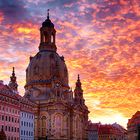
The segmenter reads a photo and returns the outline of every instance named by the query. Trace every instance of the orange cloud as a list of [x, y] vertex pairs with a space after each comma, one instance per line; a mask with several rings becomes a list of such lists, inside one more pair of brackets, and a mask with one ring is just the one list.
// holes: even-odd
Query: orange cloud
[[0, 12], [0, 22], [1, 24], [4, 19], [3, 14], [3, 13]]

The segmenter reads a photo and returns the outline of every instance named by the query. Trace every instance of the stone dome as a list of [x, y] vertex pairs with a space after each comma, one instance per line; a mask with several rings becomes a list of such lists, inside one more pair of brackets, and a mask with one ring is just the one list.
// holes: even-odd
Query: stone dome
[[34, 57], [30, 57], [30, 62], [26, 70], [26, 83], [25, 87], [37, 85], [50, 85], [55, 78], [60, 84], [61, 82], [61, 86], [66, 87], [68, 87], [68, 72], [64, 59], [63, 55], [61, 58], [55, 51], [43, 50], [45, 51], [39, 51]]

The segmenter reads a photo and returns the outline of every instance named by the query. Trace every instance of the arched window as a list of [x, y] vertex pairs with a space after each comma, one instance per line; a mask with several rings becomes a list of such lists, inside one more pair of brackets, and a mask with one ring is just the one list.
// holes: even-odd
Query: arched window
[[44, 32], [44, 38], [43, 39], [46, 44], [49, 40], [48, 35], [48, 33], [46, 32]]
[[47, 36], [43, 35], [43, 42], [46, 42], [46, 37]]
[[61, 90], [57, 89], [57, 96], [59, 99], [60, 95], [60, 91]]
[[76, 121], [76, 129], [75, 127], [76, 131], [79, 130], [79, 120], [77, 116]]
[[55, 128], [55, 132], [56, 136], [61, 136], [62, 128], [62, 116], [60, 114], [56, 114], [54, 118], [54, 120], [55, 126], [54, 124]]
[[69, 135], [69, 117], [67, 115], [66, 117], [65, 120], [66, 118], [65, 125], [65, 134], [68, 135]]
[[52, 34], [51, 37], [51, 43], [54, 43], [54, 38]]
[[42, 131], [41, 129], [42, 133], [42, 136], [46, 136], [46, 117], [44, 115], [41, 119], [41, 123], [42, 129], [41, 127]]
[[76, 134], [77, 138], [82, 139], [82, 134], [81, 136], [82, 132], [82, 128], [81, 121], [80, 117], [77, 116], [75, 120], [76, 121], [75, 126], [75, 136]]

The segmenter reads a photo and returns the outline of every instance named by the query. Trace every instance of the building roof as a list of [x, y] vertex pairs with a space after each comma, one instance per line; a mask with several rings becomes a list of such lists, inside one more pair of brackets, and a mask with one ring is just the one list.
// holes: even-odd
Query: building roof
[[98, 131], [98, 129], [101, 124], [102, 123], [93, 123], [89, 122], [88, 127], [88, 131]]
[[0, 81], [0, 90], [6, 89], [4, 90], [10, 90], [9, 86], [5, 85], [4, 85], [3, 81]]
[[117, 135], [121, 135], [126, 133], [126, 131], [123, 127], [116, 123], [112, 124], [104, 124], [104, 125], [99, 122], [100, 123], [93, 123], [89, 122], [88, 127], [88, 131], [97, 131], [99, 135], [113, 135], [111, 134]]
[[110, 125], [101, 125], [99, 128], [99, 135], [104, 134], [111, 134], [113, 131], [113, 127]]
[[1, 80], [0, 82], [0, 94], [6, 96], [10, 97], [11, 98], [18, 99], [16, 96], [16, 95], [8, 85], [4, 85], [4, 84]]
[[116, 123], [114, 123], [113, 125], [112, 123], [113, 127], [115, 127], [121, 131], [122, 133], [126, 133], [127, 131], [124, 127]]
[[132, 128], [130, 129], [136, 129], [136, 127], [140, 125], [140, 111], [138, 111], [131, 117], [133, 118], [129, 119], [127, 125], [128, 129]]
[[[2, 95], [2, 97], [9, 97], [16, 100], [18, 106], [20, 107], [22, 111], [33, 112], [33, 106], [37, 105], [26, 98], [21, 96], [21, 95], [15, 93], [8, 85], [4, 85], [2, 81], [0, 81], [0, 95]], [[2, 98], [2, 100], [5, 99], [5, 101], [9, 103], [9, 102], [6, 98]]]
[[24, 97], [20, 96], [22, 95], [16, 94], [16, 97], [19, 99], [21, 111], [33, 113], [33, 110], [36, 105], [36, 104], [32, 102], [28, 99]]

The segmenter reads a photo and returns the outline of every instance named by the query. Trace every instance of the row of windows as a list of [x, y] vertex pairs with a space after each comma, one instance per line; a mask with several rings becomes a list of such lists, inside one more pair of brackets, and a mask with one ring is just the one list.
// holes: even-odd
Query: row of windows
[[99, 140], [101, 138], [107, 139], [105, 138], [110, 138], [110, 140], [123, 140], [125, 138], [121, 137], [123, 138], [118, 137], [116, 138], [111, 138], [111, 136], [99, 136]]
[[32, 127], [33, 129], [33, 123], [21, 121], [21, 126], [23, 126]]
[[28, 138], [24, 139], [26, 138], [21, 138], [21, 140], [34, 140], [34, 138]]
[[3, 130], [6, 132], [19, 132], [19, 128], [10, 126], [4, 126], [2, 125]]
[[29, 131], [27, 131], [23, 130], [25, 131], [21, 130], [21, 135], [28, 136], [33, 136], [33, 132]]
[[16, 118], [9, 116], [0, 115], [0, 120], [5, 121], [16, 123], [19, 123], [19, 119], [17, 118]]
[[13, 109], [9, 107], [0, 106], [0, 110], [8, 112], [8, 113], [19, 114], [19, 111], [17, 109]]
[[[5, 96], [1, 96], [0, 94], [0, 100], [5, 101], [7, 103], [16, 105], [17, 107], [21, 106], [19, 107], [29, 109], [31, 110], [33, 108], [29, 105], [25, 105], [25, 102], [21, 102], [21, 105], [20, 102], [18, 100], [9, 98]], [[1, 90], [0, 92], [4, 93], [7, 91]], [[11, 95], [11, 93], [6, 93], [9, 94]], [[19, 110], [18, 113], [19, 115]], [[3, 109], [2, 108], [2, 110], [3, 110]]]
[[22, 117], [26, 118], [24, 117], [31, 119], [35, 118], [33, 116], [33, 115], [26, 113], [22, 113]]
[[20, 140], [18, 139], [20, 138], [16, 137], [10, 136], [12, 137], [8, 136], [7, 139], [8, 140]]
[[[0, 100], [10, 103], [16, 105], [18, 105], [18, 101], [14, 99], [9, 98], [5, 96], [0, 95]], [[7, 94], [11, 94], [10, 93], [4, 90], [1, 90], [0, 92], [3, 93], [7, 92]]]
[[34, 137], [29, 137], [31, 138], [20, 138], [20, 140], [34, 140]]

